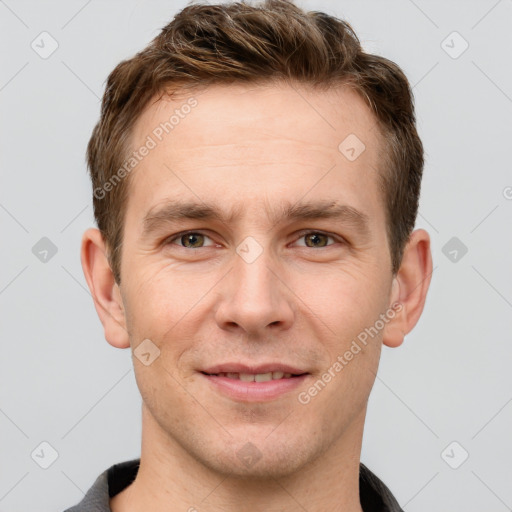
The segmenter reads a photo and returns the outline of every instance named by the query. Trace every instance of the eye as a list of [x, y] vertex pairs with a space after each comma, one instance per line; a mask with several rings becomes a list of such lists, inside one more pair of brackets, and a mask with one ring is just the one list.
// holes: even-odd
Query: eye
[[[205, 239], [209, 239], [208, 235], [198, 232], [188, 232], [184, 233], [181, 233], [173, 236], [166, 241], [167, 244], [179, 245], [180, 247], [193, 249], [205, 247], [203, 244]], [[177, 239], [181, 244], [176, 244], [172, 243]]]
[[[203, 233], [199, 232], [189, 231], [190, 232], [179, 233], [166, 240], [165, 244], [177, 245], [183, 248], [196, 249], [215, 245], [216, 244], [205, 245], [205, 239], [212, 239]], [[335, 237], [319, 231], [305, 231], [300, 234], [299, 240], [305, 240], [305, 244], [298, 244], [304, 247], [313, 248], [323, 248], [333, 244], [328, 243], [329, 240], [336, 242]], [[175, 243], [176, 240], [180, 243]]]
[[299, 240], [306, 239], [306, 244], [302, 245], [310, 248], [320, 247], [321, 248], [326, 247], [333, 244], [327, 244], [328, 239], [335, 240], [334, 237], [325, 233], [316, 231], [309, 231], [301, 233]]

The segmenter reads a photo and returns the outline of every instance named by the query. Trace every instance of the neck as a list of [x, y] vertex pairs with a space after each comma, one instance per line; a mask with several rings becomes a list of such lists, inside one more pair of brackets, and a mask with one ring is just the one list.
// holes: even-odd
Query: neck
[[363, 512], [359, 501], [359, 469], [363, 428], [366, 410], [347, 427], [338, 439], [314, 460], [291, 474], [276, 478], [266, 478], [223, 474], [213, 471], [188, 453], [182, 446], [164, 432], [144, 406], [140, 465], [135, 481], [109, 501], [112, 512], [131, 512], [145, 510], [156, 512], [179, 510], [190, 512], [264, 512], [294, 512], [301, 509], [310, 512]]

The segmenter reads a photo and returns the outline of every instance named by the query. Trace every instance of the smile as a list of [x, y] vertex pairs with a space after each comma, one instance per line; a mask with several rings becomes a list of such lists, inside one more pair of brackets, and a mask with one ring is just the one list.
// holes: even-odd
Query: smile
[[216, 374], [209, 374], [221, 377], [226, 377], [230, 379], [240, 380], [246, 382], [265, 382], [273, 380], [286, 379], [298, 376], [290, 373], [285, 373], [281, 371], [274, 371], [276, 372], [271, 372], [255, 374], [245, 373], [223, 372]]
[[286, 395], [293, 391], [298, 392], [297, 388], [311, 375], [308, 373], [297, 375], [280, 371], [254, 374], [229, 372], [221, 372], [217, 374], [210, 374], [203, 372], [199, 373], [207, 382], [211, 389], [216, 393], [235, 401], [242, 402], [266, 402], [286, 397]]

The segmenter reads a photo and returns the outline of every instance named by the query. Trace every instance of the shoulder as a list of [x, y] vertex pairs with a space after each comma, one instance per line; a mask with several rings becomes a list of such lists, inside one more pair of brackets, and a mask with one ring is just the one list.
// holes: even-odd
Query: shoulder
[[361, 505], [364, 512], [404, 512], [388, 487], [368, 468], [362, 463], [360, 463], [360, 472], [359, 479], [360, 497]]
[[110, 512], [109, 500], [113, 496], [121, 491], [133, 482], [138, 471], [140, 459], [131, 460], [115, 464], [101, 473], [87, 492], [81, 501], [76, 505], [63, 511], [65, 512]]

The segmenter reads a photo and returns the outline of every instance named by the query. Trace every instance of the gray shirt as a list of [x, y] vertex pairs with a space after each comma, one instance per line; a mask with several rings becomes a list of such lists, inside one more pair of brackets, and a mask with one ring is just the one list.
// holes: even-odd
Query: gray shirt
[[[134, 481], [138, 471], [140, 459], [132, 460], [115, 464], [98, 476], [96, 480], [84, 497], [77, 505], [70, 508], [63, 512], [110, 512], [109, 499], [117, 494], [127, 487]], [[403, 512], [398, 503], [384, 483], [364, 465], [360, 463], [359, 485], [361, 506], [364, 512]]]

